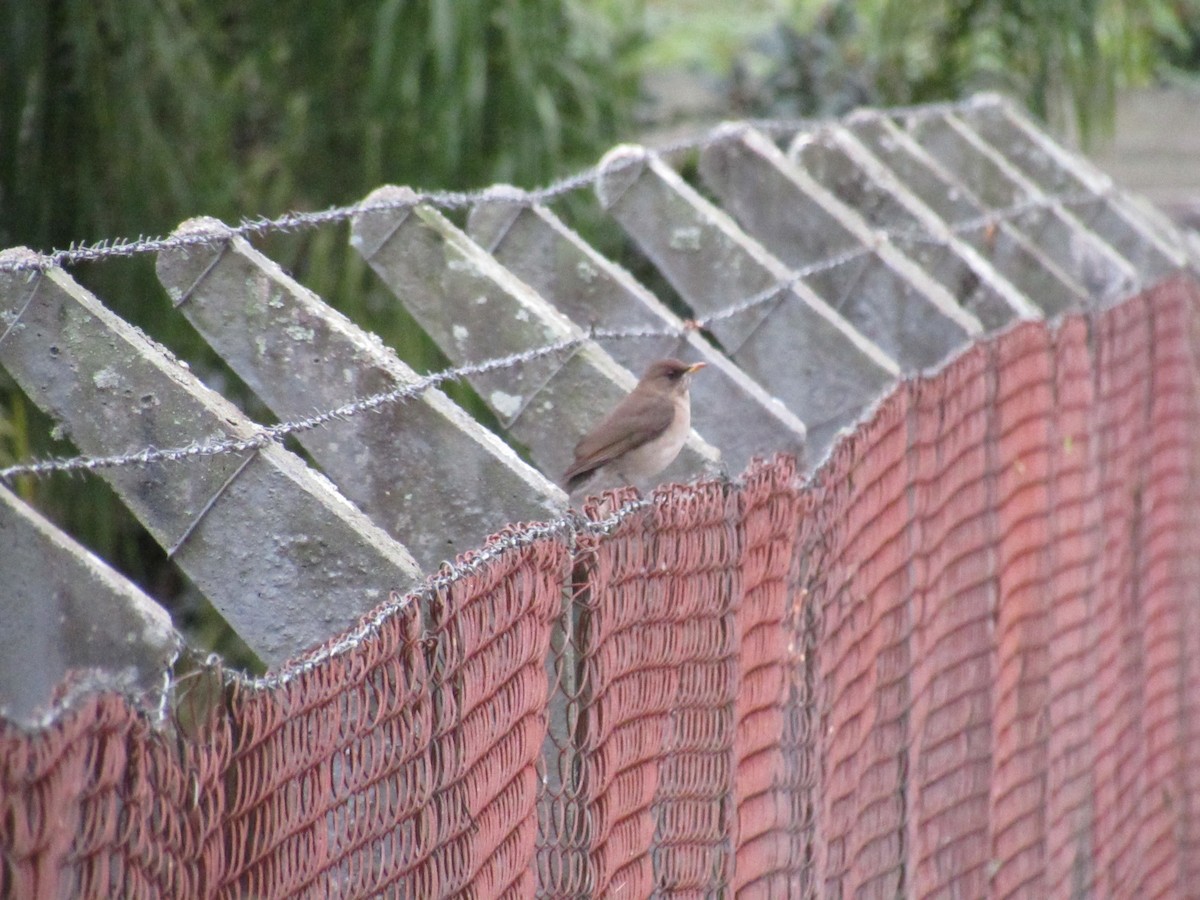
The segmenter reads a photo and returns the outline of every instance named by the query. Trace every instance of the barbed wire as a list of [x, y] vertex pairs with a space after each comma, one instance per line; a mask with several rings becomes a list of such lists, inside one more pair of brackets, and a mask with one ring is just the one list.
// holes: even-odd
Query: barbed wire
[[90, 471], [126, 466], [142, 466], [163, 462], [175, 462], [218, 455], [245, 453], [282, 441], [288, 436], [317, 428], [392, 403], [411, 399], [445, 382], [513, 366], [569, 349], [581, 344], [587, 339], [581, 335], [525, 351], [427, 375], [413, 382], [355, 400], [338, 407], [322, 411], [301, 419], [261, 428], [249, 437], [225, 439], [170, 448], [147, 447], [130, 453], [105, 456], [79, 456], [10, 466], [0, 470], [0, 480], [9, 481], [22, 475], [43, 476], [57, 472]]
[[[180, 632], [171, 630], [171, 651], [163, 666], [161, 687], [149, 693], [130, 683], [126, 673], [113, 673], [102, 669], [82, 670], [53, 705], [27, 721], [12, 720], [17, 727], [40, 730], [52, 726], [80, 702], [100, 691], [122, 695], [133, 707], [145, 710], [156, 724], [167, 722], [172, 704], [186, 703], [181, 688], [186, 681], [207, 673], [215, 673], [225, 685], [253, 690], [276, 689], [361, 646], [397, 615], [416, 603], [427, 602], [464, 578], [478, 574], [505, 554], [543, 540], [562, 539], [572, 550], [580, 536], [609, 536], [627, 520], [654, 505], [653, 496], [627, 500], [597, 519], [571, 509], [549, 521], [519, 525], [493, 536], [485, 546], [442, 565], [406, 592], [396, 591], [331, 643], [324, 644], [290, 659], [278, 670], [256, 675], [228, 666], [219, 654], [191, 649]], [[197, 667], [186, 675], [176, 676], [175, 667], [184, 656]], [[744, 484], [739, 478], [726, 481], [735, 488]]]
[[[601, 342], [639, 339], [678, 338], [750, 311], [769, 302], [813, 276], [876, 253], [878, 246], [865, 244], [794, 269], [756, 293], [737, 300], [720, 309], [677, 326], [657, 328], [592, 329], [570, 337], [514, 353], [449, 368], [420, 377], [414, 381], [296, 419], [258, 428], [252, 435], [212, 440], [167, 448], [148, 446], [134, 451], [107, 455], [81, 455], [15, 464], [0, 469], [0, 482], [9, 483], [22, 476], [45, 477], [55, 473], [95, 472], [107, 469], [177, 462], [258, 450], [291, 437], [393, 403], [409, 401], [442, 384], [526, 364], [535, 360], [577, 349], [589, 340]], [[1040, 209], [1064, 207], [1096, 201], [1101, 195], [1094, 192], [1066, 192], [1032, 198], [947, 225], [952, 234], [987, 228]], [[916, 240], [945, 245], [946, 240], [919, 229], [877, 229], [874, 233], [879, 240]]]
[[[511, 186], [493, 186], [472, 192], [411, 190], [402, 197], [362, 201], [312, 212], [289, 212], [274, 218], [258, 217], [220, 228], [173, 234], [169, 236], [107, 239], [90, 244], [78, 245], [45, 253], [33, 253], [18, 259], [0, 260], [0, 272], [45, 271], [53, 268], [213, 244], [235, 237], [259, 237], [274, 233], [286, 233], [343, 223], [363, 214], [401, 210], [426, 205], [445, 210], [456, 210], [496, 203], [548, 204], [577, 190], [591, 186], [604, 177], [640, 165], [644, 157], [630, 154], [598, 164], [541, 188], [529, 190]], [[664, 155], [690, 150], [700, 150], [725, 138], [721, 133], [711, 133], [701, 138], [686, 138], [648, 151]], [[785, 129], [798, 130], [803, 129], [803, 119], [790, 123], [758, 123], [762, 129], [777, 132]]]
[[[281, 670], [256, 677], [233, 669], [222, 669], [224, 681], [255, 689], [276, 688], [336, 657], [353, 650], [378, 631], [387, 621], [414, 603], [432, 599], [435, 594], [448, 589], [464, 578], [478, 573], [509, 551], [531, 545], [541, 540], [556, 539], [565, 540], [574, 552], [576, 539], [582, 536], [606, 537], [610, 535], [630, 518], [655, 504], [652, 495], [625, 501], [601, 517], [592, 518], [574, 509], [569, 509], [560, 516], [545, 522], [520, 525], [493, 536], [485, 546], [453, 562], [444, 562], [437, 572], [428, 575], [420, 585], [402, 595], [397, 592], [333, 643], [321, 646], [288, 662]], [[723, 483], [735, 488], [745, 487], [743, 476], [723, 479]]]
[[[256, 689], [278, 687], [334, 658], [353, 650], [378, 631], [387, 621], [416, 602], [427, 601], [439, 592], [447, 590], [462, 579], [478, 573], [506, 553], [544, 540], [557, 538], [572, 544], [581, 535], [608, 536], [628, 519], [653, 505], [653, 498], [640, 497], [623, 503], [602, 518], [592, 519], [573, 509], [550, 521], [523, 525], [495, 536], [483, 547], [454, 562], [444, 562], [436, 573], [427, 576], [422, 584], [402, 595], [397, 592], [332, 644], [324, 645], [287, 663], [281, 670], [256, 677], [233, 669], [222, 669], [225, 681]], [[736, 486], [740, 481], [730, 480]]]
[[[439, 191], [415, 190], [402, 198], [369, 200], [310, 212], [291, 211], [272, 218], [259, 216], [217, 229], [151, 237], [146, 236], [109, 238], [89, 243], [74, 243], [67, 248], [29, 254], [0, 262], [0, 272], [42, 272], [52, 269], [218, 243], [232, 237], [259, 237], [275, 233], [287, 233], [343, 223], [359, 215], [428, 205], [445, 210], [458, 210], [491, 203], [547, 204], [641, 163], [643, 156], [630, 154], [606, 160], [540, 188], [530, 189], [491, 186], [473, 191]], [[843, 120], [838, 117], [785, 119], [752, 119], [713, 127], [702, 133], [644, 148], [647, 153], [665, 155], [701, 151], [729, 139], [731, 135], [750, 128], [776, 136], [816, 130]], [[859, 115], [879, 115], [895, 118], [957, 111], [1004, 102], [998, 95], [980, 94], [966, 100], [919, 106], [859, 110]]]

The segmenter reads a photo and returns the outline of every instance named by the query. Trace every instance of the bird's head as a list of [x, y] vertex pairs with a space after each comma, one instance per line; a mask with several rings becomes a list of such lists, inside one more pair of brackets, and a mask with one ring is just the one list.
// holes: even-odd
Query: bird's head
[[640, 382], [664, 393], [682, 394], [687, 391], [693, 374], [707, 365], [705, 362], [685, 363], [677, 359], [669, 358], [657, 361], [650, 365]]

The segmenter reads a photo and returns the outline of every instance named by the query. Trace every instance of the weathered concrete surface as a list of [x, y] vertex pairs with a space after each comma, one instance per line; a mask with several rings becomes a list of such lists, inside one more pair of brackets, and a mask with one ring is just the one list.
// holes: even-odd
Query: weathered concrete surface
[[[700, 174], [738, 221], [774, 255], [796, 269], [857, 247], [873, 246], [873, 268], [880, 272], [872, 281], [864, 277], [854, 289], [862, 295], [862, 301], [889, 305], [897, 293], [919, 290], [940, 307], [957, 302], [988, 330], [1001, 327], [1016, 318], [1038, 318], [1041, 312], [979, 256], [956, 240], [943, 221], [928, 212], [922, 238], [906, 240], [892, 232], [899, 223], [882, 224], [871, 216], [873, 209], [853, 207], [839, 200], [832, 188], [787, 158], [772, 141], [758, 131], [741, 127], [730, 130], [726, 140], [708, 146], [701, 155]], [[922, 206], [914, 197], [902, 198], [903, 189], [881, 164], [856, 167], [859, 179], [880, 182], [877, 189]], [[835, 276], [846, 277], [847, 266], [827, 273], [831, 289], [840, 289]], [[833, 143], [832, 127], [811, 135], [811, 139]]]
[[[385, 406], [297, 434], [297, 438], [343, 493], [379, 525], [407, 547], [425, 571], [483, 543], [488, 535], [509, 523], [550, 518], [568, 502], [564, 494], [437, 389], [430, 389], [413, 399]], [[290, 420], [419, 381], [419, 377], [374, 335], [363, 331], [289, 276], [240, 237], [222, 242], [183, 248], [159, 257], [158, 276], [181, 310], [216, 351], [281, 419]], [[214, 220], [190, 220], [179, 232], [220, 229]]]
[[[420, 576], [413, 558], [296, 456], [274, 444], [256, 451], [194, 458], [185, 462], [106, 468], [99, 471], [130, 509], [258, 655], [272, 666], [351, 624], [356, 617], [387, 598], [389, 590], [412, 588]], [[233, 405], [201, 384], [180, 361], [113, 314], [60, 269], [40, 274], [0, 272], [0, 363], [82, 452], [94, 455], [122, 454], [148, 447], [176, 447], [216, 439], [253, 437], [255, 426]], [[21, 249], [0, 254], [0, 260], [30, 254]]]
[[0, 485], [0, 570], [5, 578], [0, 598], [0, 717], [31, 725], [50, 707], [53, 693], [68, 672], [74, 677], [88, 677], [98, 686], [153, 696], [164, 688], [164, 676], [183, 644], [166, 611], [126, 579]]
[[[596, 184], [602, 204], [616, 217], [685, 298], [703, 312], [716, 299], [723, 306], [739, 298], [721, 291], [721, 281], [737, 274], [718, 271], [717, 258], [706, 249], [697, 253], [697, 244], [725, 243], [720, 257], [746, 257], [752, 244], [756, 263], [785, 279], [791, 269], [743, 232], [730, 217], [703, 198], [662, 160], [637, 147], [612, 150], [603, 163], [609, 165], [620, 156], [641, 156], [643, 164], [611, 171]], [[847, 249], [863, 251], [840, 267], [806, 275], [801, 281], [867, 339], [907, 370], [921, 369], [939, 363], [982, 331], [979, 322], [939, 289], [937, 299], [898, 284], [891, 268], [872, 264], [878, 258], [873, 247], [862, 245]]]
[[[1103, 307], [1128, 296], [1140, 282], [1136, 268], [1090, 229], [1089, 223], [1063, 204], [1046, 204], [1047, 195], [1015, 169], [1005, 158], [952, 113], [930, 110], [900, 116], [900, 126], [908, 129], [918, 143], [965, 187], [969, 186], [988, 211], [1007, 210], [1034, 203], [1030, 210], [1013, 216], [1009, 220], [1086, 290], [1090, 307]], [[1085, 203], [1081, 212], [1086, 216], [1088, 211]]]
[[902, 370], [898, 364], [737, 226], [728, 216], [701, 198], [668, 167], [639, 148], [627, 147], [614, 149], [603, 162], [610, 172], [596, 184], [601, 203], [617, 218], [700, 317], [720, 312], [747, 298], [762, 296], [767, 301], [711, 322], [708, 326], [729, 357], [774, 395], [780, 398], [806, 425], [810, 461], [819, 461], [840, 429], [853, 423], [864, 410], [890, 388]]
[[[911, 365], [936, 364], [947, 351], [936, 343], [945, 321], [956, 322], [968, 336], [981, 334], [981, 319], [870, 225], [855, 209], [845, 204], [802, 169], [790, 162], [773, 142], [756, 130], [732, 123], [724, 128], [725, 139], [706, 146], [700, 157], [700, 174], [724, 207], [766, 249], [793, 270], [819, 265], [825, 260], [857, 250], [864, 251], [862, 258], [812, 274], [807, 283], [897, 360]], [[893, 318], [896, 309], [905, 310], [904, 318]]]
[[721, 451], [723, 461], [731, 472], [741, 471], [753, 456], [785, 451], [804, 459], [805, 427], [800, 420], [741, 369], [692, 330], [624, 269], [601, 255], [545, 206], [487, 202], [472, 208], [467, 232], [502, 264], [580, 326], [608, 330], [670, 331], [674, 334], [657, 337], [599, 341], [622, 366], [640, 374], [656, 359], [673, 356], [706, 361], [709, 367], [691, 384], [693, 426]]
[[[584, 340], [583, 332], [432, 208], [418, 206], [371, 211], [355, 218], [351, 242], [455, 365], [477, 362], [571, 339], [581, 340], [579, 347], [468, 378], [505, 428], [524, 444], [542, 472], [557, 480], [571, 463], [576, 442], [636, 384], [636, 379], [591, 340]], [[683, 480], [700, 474], [705, 467], [715, 465], [720, 454], [693, 431], [678, 460], [661, 475], [658, 481]], [[412, 193], [396, 186], [375, 190], [366, 201], [400, 202]]]
[[[1050, 317], [1077, 306], [1087, 298], [1087, 290], [1012, 222], [987, 220], [987, 206], [905, 132], [889, 120], [873, 112], [867, 111], [847, 117], [845, 131], [858, 145], [894, 174], [895, 179], [946, 223], [946, 227], [983, 258]], [[845, 201], [861, 209], [875, 209], [874, 217], [882, 221], [902, 221], [909, 216], [915, 226], [920, 222], [901, 200], [871, 185], [867, 194], [857, 182], [856, 168], [847, 166], [843, 155], [830, 149], [828, 143], [802, 135], [789, 147], [788, 156], [804, 166]]]
[[1147, 204], [1139, 205], [1117, 188], [1111, 179], [1085, 158], [1068, 150], [1037, 127], [1023, 110], [999, 95], [987, 94], [975, 97], [958, 111], [958, 119], [1003, 155], [1013, 167], [1047, 194], [1095, 194], [1095, 200], [1089, 204], [1072, 206], [1073, 211], [1097, 234], [1133, 265], [1145, 279], [1152, 281], [1168, 277], [1189, 262], [1187, 250], [1176, 229], [1159, 213]]

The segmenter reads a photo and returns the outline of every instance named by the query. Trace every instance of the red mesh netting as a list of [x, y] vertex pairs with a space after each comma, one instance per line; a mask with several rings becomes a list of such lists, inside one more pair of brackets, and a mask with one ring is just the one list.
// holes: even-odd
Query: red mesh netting
[[[1200, 879], [1200, 289], [1181, 276], [1099, 315], [1021, 325], [964, 353], [935, 376], [902, 384], [802, 488], [788, 459], [755, 464], [739, 482], [672, 487], [609, 526], [533, 538], [514, 528], [440, 591], [399, 605], [261, 684], [237, 681], [199, 729], [156, 730], [122, 697], [85, 695], [36, 732], [0, 723], [0, 893], [12, 897], [209, 896], [807, 896], [1188, 896]], [[585, 511], [598, 524], [631, 495], [615, 492]]]
[[530, 861], [537, 834], [538, 759], [546, 732], [546, 657], [551, 623], [558, 613], [568, 551], [558, 543], [545, 540], [510, 552], [438, 593], [426, 610], [407, 604], [347, 651], [329, 655], [273, 688], [236, 688], [224, 709], [178, 754], [170, 740], [149, 731], [122, 698], [96, 697], [39, 734], [27, 736], [11, 728], [0, 734], [0, 784], [3, 790], [3, 894], [16, 897], [393, 896], [424, 898], [470, 889], [480, 896], [529, 896], [535, 887]]
[[813, 483], [799, 549], [810, 558], [799, 586], [816, 609], [818, 729], [808, 728], [819, 777], [794, 803], [812, 802], [808, 895], [1018, 896], [1184, 896], [1198, 883], [1196, 738], [1200, 698], [1196, 658], [1200, 601], [1200, 534], [1197, 530], [1200, 416], [1196, 285], [1181, 276], [1095, 317], [1069, 317], [1057, 327], [1029, 322], [964, 354], [935, 377], [903, 385], [857, 432], [841, 443]]

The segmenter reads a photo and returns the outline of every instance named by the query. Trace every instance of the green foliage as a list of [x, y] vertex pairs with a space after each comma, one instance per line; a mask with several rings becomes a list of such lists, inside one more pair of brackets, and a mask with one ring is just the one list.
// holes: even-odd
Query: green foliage
[[[209, 214], [233, 221], [244, 215], [351, 202], [383, 182], [463, 189], [502, 180], [531, 185], [593, 160], [621, 131], [637, 87], [624, 58], [637, 38], [558, 0], [379, 0], [373, 3], [313, 0], [289, 16], [278, 5], [190, 0], [47, 0], [29, 4], [9, 2], [1, 8], [8, 40], [0, 51], [0, 184], [3, 188], [0, 244], [24, 242], [43, 248], [96, 237], [167, 231], [188, 215]], [[303, 265], [311, 250], [302, 241], [288, 262]], [[338, 285], [325, 270], [316, 273], [319, 290]]]
[[748, 8], [697, 6], [693, 0], [657, 3], [650, 23], [665, 23], [665, 32], [652, 32], [644, 56], [727, 79], [727, 103], [732, 115], [823, 115], [840, 113], [860, 104], [891, 105], [956, 99], [984, 89], [1011, 93], [1058, 130], [1072, 129], [1085, 142], [1112, 125], [1116, 89], [1153, 78], [1200, 71], [1200, 3], [1195, 0], [976, 0], [785, 0], [772, 4], [750, 3]]
[[852, 4], [838, 2], [777, 23], [740, 58], [732, 69], [730, 95], [739, 115], [777, 117], [834, 116], [860, 106], [883, 104], [883, 94], [877, 78], [878, 63], [866, 45], [865, 23]]
[[1154, 35], [1149, 22], [1153, 9], [1166, 10], [1166, 3], [1127, 4], [1121, 0], [923, 0], [878, 0], [869, 12], [880, 60], [878, 84], [888, 102], [914, 102], [962, 95], [978, 89], [1000, 89], [1022, 98], [1037, 116], [1060, 125], [1073, 124], [1085, 140], [1112, 122], [1116, 86], [1147, 76], [1154, 53]]
[[1169, 6], [1155, 3], [1150, 13], [1157, 44], [1161, 49], [1162, 56], [1157, 66], [1158, 73], [1165, 78], [1177, 78], [1192, 82], [1197, 81], [1200, 74], [1200, 0], [1178, 0]]

